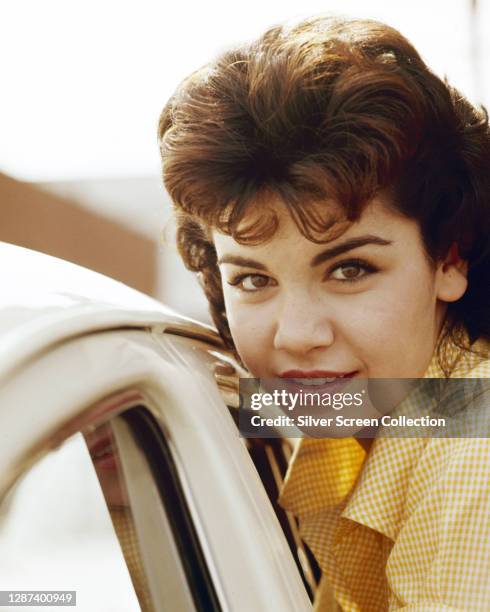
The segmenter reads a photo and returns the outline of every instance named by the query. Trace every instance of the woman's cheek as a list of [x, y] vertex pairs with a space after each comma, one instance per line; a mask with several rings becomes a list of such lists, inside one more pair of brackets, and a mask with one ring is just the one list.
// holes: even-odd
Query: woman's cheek
[[369, 376], [374, 377], [415, 377], [423, 375], [432, 354], [433, 318], [433, 307], [425, 294], [415, 297], [401, 290], [397, 293], [387, 292], [364, 304], [365, 308], [358, 311], [358, 316], [350, 318], [356, 322], [350, 327], [349, 332], [352, 344], [369, 367]]
[[256, 376], [262, 376], [264, 371], [262, 366], [265, 361], [265, 356], [266, 352], [262, 344], [260, 336], [260, 330], [256, 330], [245, 324], [242, 326], [238, 325], [235, 327], [230, 326], [231, 331], [235, 346], [245, 366], [249, 372]]
[[372, 365], [385, 364], [394, 358], [395, 354], [399, 356], [397, 345], [399, 344], [402, 322], [405, 316], [403, 303], [392, 299], [388, 296], [378, 295], [365, 295], [346, 304], [342, 311], [342, 315], [339, 327], [339, 336], [343, 336], [356, 353]]
[[249, 371], [259, 377], [264, 372], [264, 364], [268, 362], [271, 343], [270, 327], [271, 323], [268, 316], [258, 308], [251, 305], [229, 303], [230, 308], [227, 312], [228, 322], [235, 346], [242, 360]]

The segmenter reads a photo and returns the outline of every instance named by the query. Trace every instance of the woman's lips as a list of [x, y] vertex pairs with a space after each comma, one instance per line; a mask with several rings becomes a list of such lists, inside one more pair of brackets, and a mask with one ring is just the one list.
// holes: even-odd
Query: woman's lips
[[97, 440], [91, 444], [90, 443], [89, 450], [90, 454], [95, 467], [102, 469], [116, 469], [117, 465], [111, 436], [105, 436], [102, 438]]
[[333, 371], [321, 370], [317, 370], [305, 371], [297, 369], [293, 369], [283, 372], [278, 375], [281, 378], [340, 378], [351, 377], [356, 374], [357, 371], [345, 372]]
[[309, 392], [312, 393], [336, 393], [348, 387], [350, 381], [357, 373], [357, 371], [345, 372], [338, 372], [322, 370], [313, 370], [309, 371], [297, 370], [289, 370], [280, 374], [275, 381], [275, 388], [279, 385], [281, 390], [283, 389], [289, 393]]

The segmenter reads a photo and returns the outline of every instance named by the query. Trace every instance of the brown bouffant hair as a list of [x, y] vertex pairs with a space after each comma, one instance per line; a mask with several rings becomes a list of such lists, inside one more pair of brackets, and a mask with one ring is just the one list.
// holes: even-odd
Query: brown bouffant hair
[[456, 340], [458, 330], [466, 330], [472, 343], [478, 337], [490, 338], [490, 135], [486, 109], [476, 109], [457, 91], [431, 72], [412, 45], [396, 30], [376, 21], [317, 17], [290, 27], [274, 26], [256, 41], [230, 50], [185, 79], [165, 107], [160, 118], [159, 131], [164, 183], [177, 212], [177, 244], [187, 268], [198, 273], [210, 304], [211, 315], [226, 345], [234, 349], [227, 321], [215, 249], [208, 230], [214, 227], [244, 243], [267, 241], [277, 228], [277, 219], [262, 203], [264, 193], [278, 196], [304, 236], [316, 242], [326, 241], [327, 231], [339, 217], [333, 214], [331, 205], [317, 206], [326, 200], [339, 204], [343, 221], [357, 221], [367, 203], [380, 192], [388, 193], [392, 205], [407, 217], [418, 221], [428, 258], [435, 262], [444, 257], [455, 242], [469, 266], [469, 286], [463, 298], [449, 305], [450, 332]]

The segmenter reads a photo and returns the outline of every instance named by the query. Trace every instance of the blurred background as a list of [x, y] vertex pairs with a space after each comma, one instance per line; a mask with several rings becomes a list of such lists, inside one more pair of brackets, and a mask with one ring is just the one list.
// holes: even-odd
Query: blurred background
[[161, 108], [183, 78], [224, 49], [257, 36], [269, 26], [287, 20], [327, 12], [378, 19], [394, 26], [409, 38], [435, 72], [446, 78], [475, 103], [489, 105], [490, 83], [486, 59], [490, 52], [490, 6], [485, 0], [427, 0], [423, 2], [395, 2], [388, 0], [278, 0], [239, 2], [184, 2], [104, 0], [3, 0], [0, 23], [0, 53], [3, 58], [0, 127], [0, 239], [73, 261], [108, 275], [156, 297], [189, 316], [209, 322], [206, 303], [194, 278], [180, 263], [171, 241], [170, 202], [161, 185], [156, 129]]

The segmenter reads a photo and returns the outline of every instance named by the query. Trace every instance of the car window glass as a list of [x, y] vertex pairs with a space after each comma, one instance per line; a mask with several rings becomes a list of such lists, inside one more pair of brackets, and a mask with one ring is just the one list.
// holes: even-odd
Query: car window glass
[[111, 521], [119, 542], [129, 573], [134, 589], [143, 612], [153, 612], [154, 608], [146, 574], [144, 568], [141, 556], [141, 548], [139, 544], [132, 513], [131, 506], [123, 474], [118, 444], [115, 438], [112, 424], [108, 422], [94, 427], [88, 427], [84, 432], [84, 437], [109, 513]]
[[77, 592], [77, 609], [93, 612], [127, 611], [158, 612], [162, 610], [185, 612], [221, 610], [185, 499], [170, 449], [159, 426], [144, 407], [138, 406], [114, 417], [106, 423], [88, 426], [46, 455], [24, 474], [0, 505], [0, 590], [69, 590]]
[[[109, 424], [112, 435], [112, 448], [103, 452], [103, 443], [96, 441], [107, 436], [107, 428], [102, 434], [97, 430], [93, 438], [89, 433], [86, 437], [103, 490], [107, 490], [106, 498], [111, 515], [125, 513], [126, 522], [132, 533], [129, 551], [123, 533], [120, 539], [136, 591], [145, 610], [150, 593], [158, 610], [186, 612], [207, 612], [220, 611], [221, 607], [214, 583], [198, 536], [199, 527], [195, 523], [196, 517], [191, 514], [181, 480], [181, 473], [167, 437], [160, 424], [144, 406], [136, 406], [111, 420]], [[102, 474], [104, 464], [110, 465], [111, 451], [115, 456], [115, 462], [118, 469], [112, 474]], [[124, 488], [113, 481], [114, 477], [124, 481]], [[116, 531], [121, 535], [116, 519]], [[140, 595], [149, 594], [146, 598]]]
[[82, 435], [76, 433], [57, 449], [47, 454], [26, 473], [2, 502], [0, 509], [0, 590], [77, 590], [77, 610], [106, 612], [137, 611], [141, 609], [133, 587], [128, 569]]

